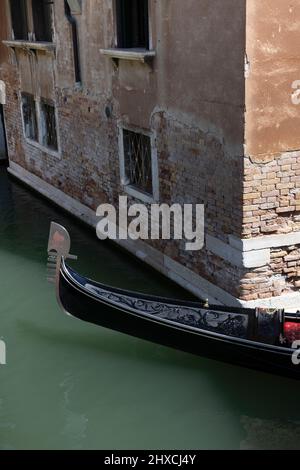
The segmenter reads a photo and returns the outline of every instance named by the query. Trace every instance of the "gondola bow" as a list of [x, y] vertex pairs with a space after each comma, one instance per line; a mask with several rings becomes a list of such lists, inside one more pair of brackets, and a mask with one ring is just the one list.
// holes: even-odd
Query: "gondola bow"
[[67, 265], [67, 260], [77, 258], [69, 254], [71, 242], [67, 229], [55, 223], [51, 223], [48, 250], [50, 272], [48, 277], [55, 282], [57, 299], [62, 309], [68, 314], [81, 320], [127, 334], [194, 354], [255, 369], [300, 379], [300, 366], [296, 366], [292, 359], [295, 352], [291, 339], [295, 340], [300, 339], [300, 313], [286, 313], [282, 310], [251, 309], [209, 305], [203, 301], [193, 302], [162, 298], [115, 288], [98, 283], [79, 274]]

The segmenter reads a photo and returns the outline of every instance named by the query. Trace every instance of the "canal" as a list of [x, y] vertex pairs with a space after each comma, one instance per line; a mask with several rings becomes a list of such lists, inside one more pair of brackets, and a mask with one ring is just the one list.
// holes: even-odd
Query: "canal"
[[188, 297], [188, 295], [111, 244], [98, 241], [94, 233], [35, 194], [9, 178], [4, 168], [0, 168], [0, 339], [5, 341], [7, 349], [7, 364], [0, 367], [0, 449], [240, 449], [295, 449], [300, 448], [300, 386], [297, 382], [196, 357], [80, 322], [63, 315], [57, 306], [53, 289], [46, 281], [46, 249], [50, 220], [65, 224], [71, 233], [73, 242], [72, 251], [80, 257], [75, 266], [82, 272], [100, 281], [118, 286], [166, 296]]

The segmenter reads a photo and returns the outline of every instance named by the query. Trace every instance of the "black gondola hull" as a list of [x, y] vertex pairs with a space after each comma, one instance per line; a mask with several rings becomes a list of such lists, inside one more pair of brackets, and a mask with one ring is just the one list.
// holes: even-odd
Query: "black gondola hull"
[[215, 335], [210, 332], [199, 330], [188, 329], [180, 325], [169, 324], [154, 317], [139, 315], [127, 310], [122, 306], [113, 305], [106, 299], [99, 299], [89, 293], [73, 279], [62, 265], [58, 282], [58, 299], [62, 307], [66, 312], [80, 320], [146, 340], [197, 355], [254, 369], [298, 379], [300, 378], [300, 366], [293, 365], [292, 358], [293, 351], [288, 348], [277, 347], [246, 341], [240, 341], [236, 338], [219, 335]]

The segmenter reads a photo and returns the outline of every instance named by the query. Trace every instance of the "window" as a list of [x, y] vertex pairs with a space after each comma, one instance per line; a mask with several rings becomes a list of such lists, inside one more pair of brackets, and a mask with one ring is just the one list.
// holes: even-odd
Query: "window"
[[10, 0], [11, 16], [13, 35], [15, 40], [28, 40], [28, 26], [27, 15], [26, 0]]
[[[74, 64], [75, 74], [75, 79], [76, 83], [80, 83], [81, 81], [81, 73], [80, 62], [79, 45], [78, 32], [77, 21], [72, 13], [70, 5], [70, 0], [64, 0], [64, 6], [66, 18], [67, 18], [70, 24], [72, 33], [73, 49]], [[76, 5], [79, 7], [82, 5]]]
[[117, 36], [118, 48], [122, 48], [149, 49], [149, 23], [148, 0], [116, 0], [117, 30]]
[[58, 148], [57, 134], [56, 125], [56, 119], [55, 106], [50, 102], [46, 100], [42, 99], [41, 102], [41, 121], [42, 141], [42, 145], [57, 152]]
[[58, 136], [56, 112], [56, 108], [54, 104], [51, 100], [47, 100], [43, 98], [37, 100], [33, 95], [26, 93], [21, 93], [22, 105], [22, 110], [24, 131], [25, 137], [31, 141], [35, 141], [41, 146], [57, 153], [59, 149], [58, 142]]
[[34, 98], [31, 94], [22, 93], [22, 105], [23, 119], [25, 136], [29, 139], [36, 141], [38, 141], [38, 134], [37, 121], [36, 106]]
[[52, 42], [52, 1], [48, 0], [10, 0], [11, 17], [13, 34], [14, 40], [31, 40], [43, 42]]
[[123, 129], [123, 144], [124, 160], [125, 176], [127, 184], [146, 194], [153, 195], [152, 172], [151, 140], [149, 136], [139, 133]]
[[31, 0], [32, 2], [33, 25], [34, 29], [35, 39], [37, 41], [52, 42], [52, 32], [51, 3], [53, 3], [48, 0]]

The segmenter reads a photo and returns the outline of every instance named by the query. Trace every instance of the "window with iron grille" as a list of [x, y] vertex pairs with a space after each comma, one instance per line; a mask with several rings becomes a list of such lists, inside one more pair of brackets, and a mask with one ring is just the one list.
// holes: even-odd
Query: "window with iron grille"
[[38, 132], [37, 121], [36, 104], [33, 95], [22, 93], [22, 103], [23, 119], [25, 136], [29, 139], [34, 141], [38, 141]]
[[53, 103], [45, 99], [41, 99], [40, 105], [41, 115], [41, 131], [42, 145], [52, 150], [57, 151], [58, 149], [57, 129], [56, 122], [56, 112], [55, 107]]
[[145, 134], [134, 132], [129, 130], [123, 129], [123, 138], [124, 160], [125, 174], [128, 184], [140, 191], [149, 195], [153, 195], [152, 170], [151, 138]]
[[43, 42], [52, 42], [53, 38], [52, 25], [52, 7], [53, 1], [49, 0], [9, 0], [10, 4], [11, 16], [13, 34], [14, 40], [33, 40]]
[[149, 49], [149, 19], [148, 0], [116, 0], [117, 30], [117, 40], [119, 48], [124, 48]]

